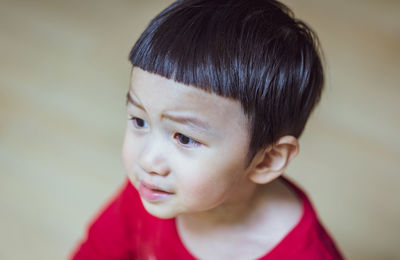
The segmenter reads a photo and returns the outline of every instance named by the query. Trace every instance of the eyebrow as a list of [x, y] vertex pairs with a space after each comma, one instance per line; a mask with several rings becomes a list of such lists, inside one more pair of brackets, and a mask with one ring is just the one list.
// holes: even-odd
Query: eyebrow
[[198, 129], [204, 132], [212, 132], [209, 124], [203, 121], [191, 116], [187, 115], [175, 115], [169, 112], [165, 112], [162, 117], [175, 122], [186, 125], [192, 128]]
[[[216, 134], [212, 130], [209, 124], [192, 116], [188, 115], [174, 115], [174, 113], [170, 112], [165, 112], [162, 116], [162, 117], [175, 122], [189, 126], [190, 128], [194, 128], [199, 130], [203, 132], [210, 132]], [[131, 104], [145, 111], [144, 107], [140, 104], [130, 92], [128, 92], [126, 96], [127, 97], [126, 101], [126, 105]]]
[[145, 111], [144, 107], [132, 96], [130, 92], [128, 92], [126, 96], [126, 105], [131, 104]]

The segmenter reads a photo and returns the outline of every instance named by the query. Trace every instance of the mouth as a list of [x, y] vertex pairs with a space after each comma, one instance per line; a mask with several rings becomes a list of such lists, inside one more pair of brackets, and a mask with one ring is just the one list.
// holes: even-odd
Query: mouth
[[142, 198], [150, 202], [155, 202], [164, 200], [173, 195], [173, 193], [165, 190], [157, 186], [141, 181], [140, 182], [138, 191]]

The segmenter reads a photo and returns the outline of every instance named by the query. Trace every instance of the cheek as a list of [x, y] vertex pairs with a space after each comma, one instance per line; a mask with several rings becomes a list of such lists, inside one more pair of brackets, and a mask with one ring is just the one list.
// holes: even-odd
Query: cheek
[[136, 152], [133, 139], [129, 134], [128, 132], [127, 132], [124, 139], [122, 149], [122, 156], [123, 162], [125, 167], [128, 172], [133, 168], [133, 166], [136, 156]]
[[122, 158], [123, 162], [126, 172], [126, 174], [132, 185], [133, 184], [137, 189], [138, 187], [138, 178], [137, 174], [134, 169], [135, 169], [135, 163], [137, 160], [138, 146], [139, 148], [138, 143], [136, 139], [127, 131], [127, 132], [124, 139], [122, 149]]
[[232, 167], [221, 167], [221, 165], [213, 165], [218, 167], [206, 167], [197, 167], [195, 171], [192, 169], [188, 169], [184, 172], [191, 175], [179, 180], [179, 185], [182, 189], [182, 193], [185, 204], [197, 211], [207, 210], [217, 206], [225, 201], [229, 196], [236, 181], [238, 176], [237, 172], [233, 171]]
[[186, 185], [184, 191], [183, 189], [182, 195], [184, 195], [185, 205], [190, 209], [197, 211], [201, 211], [208, 210], [217, 206], [223, 202], [225, 198], [226, 191], [226, 187], [223, 187], [224, 185], [215, 181], [208, 181], [203, 179], [201, 180], [196, 180]]

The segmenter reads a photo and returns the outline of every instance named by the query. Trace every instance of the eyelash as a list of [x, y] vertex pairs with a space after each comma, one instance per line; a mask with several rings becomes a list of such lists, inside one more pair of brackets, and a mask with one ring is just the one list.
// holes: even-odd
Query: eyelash
[[[134, 127], [138, 129], [142, 129], [146, 127], [147, 127], [147, 122], [144, 120], [140, 118], [134, 117], [130, 117], [130, 121], [131, 120]], [[140, 123], [140, 124], [138, 123], [139, 121]], [[144, 124], [146, 125], [141, 125]]]
[[[183, 146], [187, 148], [192, 148], [197, 147], [201, 145], [201, 143], [197, 141], [192, 138], [180, 133], [174, 133], [173, 137], [176, 141], [178, 143]], [[147, 122], [144, 120], [140, 118], [136, 117], [130, 117], [130, 119], [128, 120], [132, 121], [133, 126], [137, 129], [143, 129], [148, 127]]]
[[197, 147], [201, 145], [201, 143], [187, 136], [180, 133], [175, 133], [174, 135], [174, 139], [181, 145], [185, 147], [192, 148]]

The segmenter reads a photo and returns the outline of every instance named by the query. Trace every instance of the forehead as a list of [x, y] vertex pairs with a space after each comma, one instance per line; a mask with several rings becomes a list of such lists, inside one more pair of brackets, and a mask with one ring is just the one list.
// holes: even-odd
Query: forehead
[[229, 127], [233, 127], [236, 131], [246, 129], [247, 132], [248, 120], [244, 113], [239, 101], [223, 97], [192, 86], [185, 85], [163, 77], [147, 72], [135, 67], [132, 71], [130, 93], [143, 107], [147, 112], [161, 115], [166, 112], [179, 113], [189, 113], [206, 122], [217, 127], [223, 127], [224, 124]]

